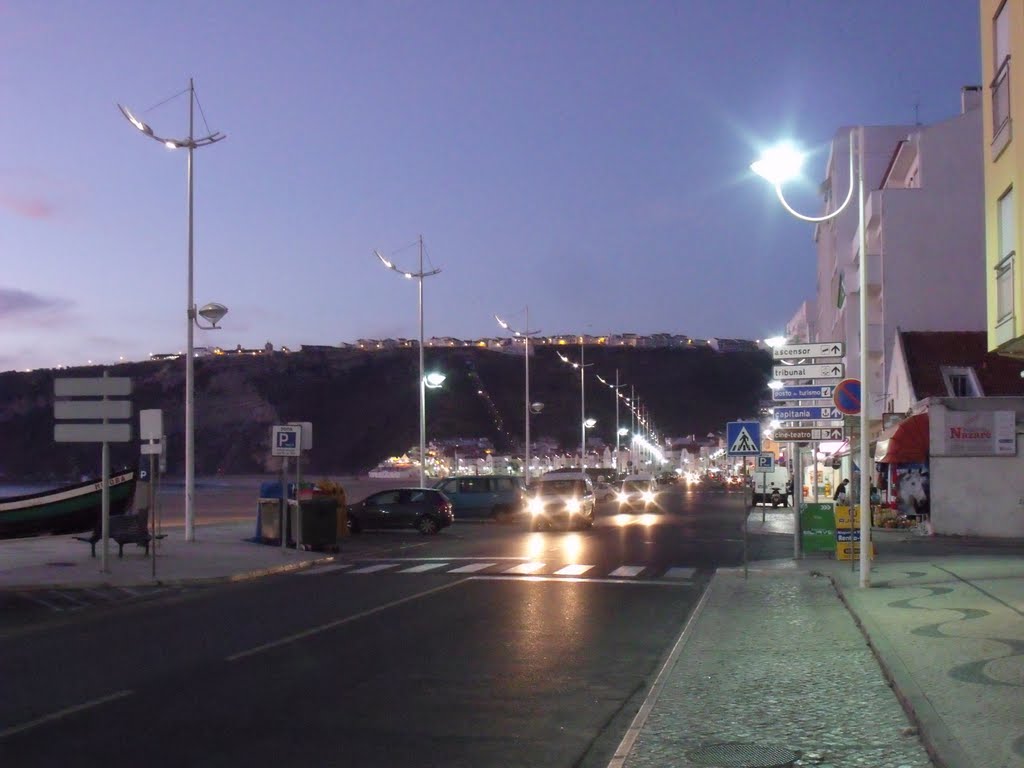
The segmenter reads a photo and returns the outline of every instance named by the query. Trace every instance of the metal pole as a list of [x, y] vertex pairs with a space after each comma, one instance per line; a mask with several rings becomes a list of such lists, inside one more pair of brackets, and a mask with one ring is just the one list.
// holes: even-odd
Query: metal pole
[[[108, 563], [109, 522], [110, 504], [110, 493], [109, 489], [110, 473], [109, 444], [105, 439], [101, 447], [101, 533], [102, 537], [101, 558], [101, 573], [109, 573]], [[105, 409], [104, 410], [103, 422], [104, 428], [108, 422]], [[104, 369], [103, 374], [104, 379], [108, 377], [108, 372]], [[104, 387], [103, 402], [107, 400]]]
[[302, 521], [301, 498], [301, 462], [302, 440], [302, 429], [300, 425], [299, 444], [299, 454], [296, 458], [296, 524], [295, 539], [297, 552], [302, 550]]
[[527, 305], [526, 310], [526, 326], [524, 336], [525, 362], [525, 455], [524, 480], [527, 485], [530, 483], [530, 417], [531, 409], [529, 383], [530, 379], [529, 374], [529, 358], [530, 354], [529, 341], [530, 336], [529, 311]]
[[423, 301], [423, 239], [421, 234], [419, 240], [419, 272], [418, 283], [419, 305], [419, 383], [420, 405], [420, 464], [419, 483], [420, 487], [425, 487], [425, 463], [426, 459], [425, 446], [425, 434], [426, 430], [425, 407], [424, 352], [424, 324]]
[[614, 391], [615, 397], [616, 412], [615, 427], [616, 442], [615, 459], [615, 467], [617, 473], [619, 469], [620, 435], [619, 434], [620, 427], [619, 416], [619, 369], [616, 369], [616, 382]]
[[801, 530], [800, 507], [802, 500], [802, 451], [798, 444], [794, 443], [794, 454], [793, 461], [795, 474], [791, 474], [793, 489], [794, 540], [793, 545], [793, 553], [794, 559], [801, 559]]
[[281, 526], [280, 530], [281, 538], [281, 550], [283, 554], [286, 550], [287, 546], [288, 499], [287, 488], [287, 457], [282, 457], [280, 472], [281, 503], [280, 512]]
[[859, 217], [858, 228], [860, 263], [860, 371], [861, 375], [860, 452], [860, 506], [861, 510], [860, 531], [860, 588], [870, 587], [871, 518], [870, 513], [870, 432], [870, 410], [872, 399], [870, 393], [870, 373], [868, 365], [868, 269], [866, 247], [864, 168], [865, 158], [864, 129], [861, 125], [858, 129], [858, 187]]
[[580, 463], [581, 470], [584, 466], [585, 448], [586, 439], [585, 434], [586, 426], [585, 421], [586, 419], [585, 414], [584, 375], [584, 346], [582, 336], [580, 341], [581, 351], [580, 365], [581, 401], [581, 440]]
[[194, 358], [194, 315], [193, 270], [194, 249], [193, 230], [194, 207], [193, 182], [194, 168], [193, 163], [194, 145], [193, 136], [194, 114], [194, 82], [190, 77], [189, 91], [190, 95], [189, 110], [189, 137], [187, 171], [188, 205], [187, 310], [187, 337], [185, 415], [185, 538], [188, 542], [195, 541], [194, 516]]
[[148, 505], [150, 518], [151, 542], [151, 578], [156, 581], [157, 532], [155, 511], [156, 483], [155, 467], [156, 459], [155, 454], [150, 454], [149, 473]]

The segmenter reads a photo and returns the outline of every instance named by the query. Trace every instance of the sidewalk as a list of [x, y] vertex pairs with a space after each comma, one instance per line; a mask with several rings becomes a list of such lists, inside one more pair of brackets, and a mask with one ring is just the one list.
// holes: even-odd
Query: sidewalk
[[111, 540], [108, 558], [108, 573], [101, 573], [100, 543], [96, 544], [97, 558], [91, 558], [89, 545], [70, 536], [55, 536], [0, 540], [0, 589], [40, 589], [146, 585], [157, 583], [166, 585], [241, 580], [304, 567], [333, 558], [329, 553], [299, 551], [268, 545], [257, 545], [245, 539], [254, 535], [254, 523], [250, 521], [196, 527], [196, 542], [185, 542], [183, 528], [166, 529], [167, 537], [158, 543], [155, 580], [152, 560], [145, 556], [143, 549], [133, 544], [124, 545], [124, 558], [118, 558], [118, 546]]
[[[947, 554], [950, 542], [933, 543], [879, 536], [870, 589], [859, 588], [859, 575], [848, 563], [820, 558], [752, 563], [745, 579], [743, 569], [718, 570], [610, 768], [807, 765], [876, 768], [1024, 768], [1024, 553], [1019, 546], [1003, 546], [1004, 554]], [[758, 509], [748, 518], [751, 533], [781, 533], [792, 532], [792, 514], [767, 513], [764, 526]]]

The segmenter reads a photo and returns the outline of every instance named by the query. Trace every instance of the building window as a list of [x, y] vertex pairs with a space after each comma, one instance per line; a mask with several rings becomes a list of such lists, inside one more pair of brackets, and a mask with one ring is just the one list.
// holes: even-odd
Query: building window
[[952, 397], [977, 397], [982, 395], [980, 386], [973, 368], [965, 367], [941, 366], [941, 370], [948, 394]]
[[996, 267], [996, 284], [997, 324], [1014, 315], [1014, 269], [1016, 232], [1013, 189], [1011, 189], [999, 199], [997, 207], [998, 225], [998, 255]]
[[1010, 137], [1010, 39], [1008, 2], [1003, 2], [993, 21], [993, 76], [990, 86], [992, 93], [993, 127], [992, 142], [993, 160], [1002, 151]]

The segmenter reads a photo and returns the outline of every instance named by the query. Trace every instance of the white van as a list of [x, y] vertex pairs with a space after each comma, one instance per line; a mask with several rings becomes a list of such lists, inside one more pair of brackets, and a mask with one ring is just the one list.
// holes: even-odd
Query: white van
[[790, 475], [788, 467], [776, 465], [770, 472], [753, 472], [750, 481], [753, 492], [753, 505], [764, 504], [769, 504], [775, 507], [780, 506], [789, 507], [790, 501], [788, 490]]

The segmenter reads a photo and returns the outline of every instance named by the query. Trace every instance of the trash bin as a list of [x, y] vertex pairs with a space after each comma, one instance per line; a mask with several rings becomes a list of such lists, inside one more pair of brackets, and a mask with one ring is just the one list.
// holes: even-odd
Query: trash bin
[[281, 498], [262, 498], [258, 499], [259, 539], [265, 543], [275, 542], [279, 543], [281, 534], [280, 527], [281, 519], [280, 515], [281, 503]]
[[301, 500], [301, 523], [294, 521], [296, 506], [294, 501], [289, 500], [290, 531], [300, 531], [303, 549], [323, 551], [333, 551], [337, 550], [338, 533], [337, 500], [332, 497], [314, 497]]

